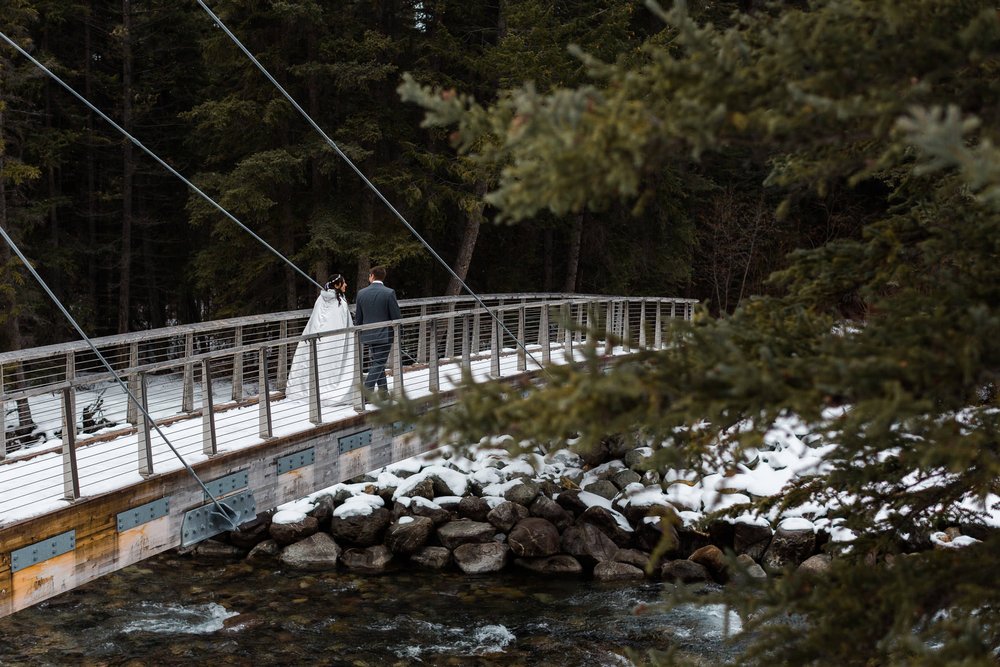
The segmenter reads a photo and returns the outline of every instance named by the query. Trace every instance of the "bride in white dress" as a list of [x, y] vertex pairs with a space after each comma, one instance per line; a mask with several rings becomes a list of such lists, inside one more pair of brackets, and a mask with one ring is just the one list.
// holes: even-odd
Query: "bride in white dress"
[[[316, 347], [318, 367], [320, 401], [326, 404], [343, 404], [349, 402], [357, 384], [354, 365], [354, 337], [349, 330], [353, 323], [346, 296], [347, 282], [339, 273], [328, 282], [316, 301], [311, 315], [303, 331], [303, 335], [325, 332], [333, 332], [317, 339]], [[296, 399], [306, 399], [309, 395], [309, 368], [311, 364], [311, 345], [306, 341], [300, 341], [296, 348], [288, 378], [286, 397]]]

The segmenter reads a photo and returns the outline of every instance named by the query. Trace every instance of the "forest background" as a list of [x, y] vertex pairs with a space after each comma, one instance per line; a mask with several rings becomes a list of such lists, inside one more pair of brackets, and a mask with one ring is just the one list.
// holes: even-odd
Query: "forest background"
[[[255, 2], [222, 0], [211, 6], [411, 223], [477, 292], [538, 291], [683, 296], [704, 300], [716, 312], [731, 311], [742, 297], [764, 291], [763, 278], [783, 265], [788, 251], [858, 234], [866, 219], [884, 204], [877, 196], [831, 194], [808, 203], [797, 216], [780, 220], [773, 214], [782, 192], [762, 185], [768, 165], [749, 147], [651, 172], [640, 197], [537, 213], [519, 225], [491, 224], [499, 212], [482, 197], [496, 186], [500, 167], [454, 154], [448, 130], [421, 128], [423, 109], [401, 101], [397, 88], [405, 71], [422, 84], [463, 91], [488, 104], [503, 90], [530, 80], [539, 94], [588, 80], [586, 65], [566, 48], [573, 43], [600, 59], [642, 61], [642, 45], [665, 31], [663, 22], [639, 3], [626, 0], [510, 1]], [[2, 0], [2, 30], [322, 284], [334, 271], [347, 274], [354, 290], [362, 286], [372, 263], [391, 266], [391, 283], [402, 298], [458, 293], [459, 287], [194, 3], [159, 0]], [[0, 48], [0, 222], [8, 230], [89, 334], [102, 335], [219, 318], [310, 307], [316, 289], [202, 201], [176, 179], [7, 45]], [[76, 335], [4, 246], [0, 251], [0, 350], [17, 349], [74, 339]], [[720, 2], [694, 6], [695, 15], [730, 25], [752, 4]]]

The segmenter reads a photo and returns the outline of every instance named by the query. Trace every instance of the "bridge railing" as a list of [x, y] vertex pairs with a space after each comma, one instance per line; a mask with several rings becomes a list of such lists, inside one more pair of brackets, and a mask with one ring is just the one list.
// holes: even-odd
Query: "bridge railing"
[[[380, 323], [338, 331], [301, 335], [311, 310], [304, 310], [211, 322], [95, 339], [96, 344], [185, 460], [196, 461], [247, 443], [302, 431], [325, 421], [335, 421], [369, 408], [359, 381], [331, 402], [329, 376], [346, 361], [322, 352], [320, 346], [351, 338], [353, 378], [360, 378], [368, 360], [359, 339], [365, 330], [388, 326]], [[8, 489], [31, 488], [32, 494], [0, 493], [0, 522], [28, 511], [24, 504], [37, 502], [39, 488], [47, 498], [72, 500], [116, 484], [178, 467], [174, 455], [83, 341], [0, 354], [0, 477]], [[694, 300], [549, 294], [505, 294], [482, 297], [489, 313], [468, 296], [401, 301], [402, 319], [389, 323], [395, 333], [387, 373], [391, 393], [414, 397], [456, 386], [465, 373], [484, 380], [520, 373], [548, 364], [570, 362], [588, 337], [606, 354], [661, 347], [671, 319], [690, 319]], [[297, 396], [288, 390], [297, 352], [307, 356], [307, 375]]]

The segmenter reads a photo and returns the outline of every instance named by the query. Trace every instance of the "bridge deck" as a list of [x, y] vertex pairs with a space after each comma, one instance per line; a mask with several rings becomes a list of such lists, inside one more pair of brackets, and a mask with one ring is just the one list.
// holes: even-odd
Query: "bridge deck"
[[[27, 430], [0, 430], [14, 437], [0, 441], [0, 617], [180, 544], [191, 544], [226, 529], [211, 517], [212, 508], [203, 490], [156, 431], [81, 343], [0, 354], [0, 416], [43, 425], [39, 442], [26, 447]], [[240, 514], [237, 523], [254, 518], [256, 513], [435, 447], [418, 441], [405, 425], [373, 425], [360, 389], [353, 390], [348, 404], [326, 405], [319, 390], [325, 369], [315, 366], [306, 397], [284, 396], [293, 352], [320, 344], [330, 333], [301, 336], [307, 310], [102, 339], [96, 342], [171, 443], [215, 495]], [[478, 381], [519, 376], [538, 377], [541, 366], [579, 359], [586, 342], [608, 357], [662, 344], [669, 320], [691, 318], [692, 300], [546, 295], [497, 295], [488, 300], [490, 314], [464, 299], [403, 302], [404, 319], [393, 323], [396, 333], [389, 379], [391, 392], [417, 398], [435, 392], [449, 399], [464, 372]], [[80, 407], [107, 391], [104, 428], [79, 429]], [[364, 326], [331, 335], [359, 335]], [[354, 359], [357, 375], [363, 360], [359, 352]]]

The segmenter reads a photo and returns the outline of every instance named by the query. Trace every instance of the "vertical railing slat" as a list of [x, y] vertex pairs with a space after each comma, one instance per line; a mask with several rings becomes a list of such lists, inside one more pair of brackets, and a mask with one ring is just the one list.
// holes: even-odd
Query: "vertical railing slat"
[[204, 455], [213, 456], [217, 453], [217, 443], [214, 413], [214, 403], [212, 391], [211, 364], [210, 359], [204, 359], [202, 363], [202, 449]]
[[[186, 413], [194, 412], [194, 364], [190, 362], [184, 364], [183, 373], [182, 405], [181, 410]], [[194, 351], [194, 336], [193, 332], [188, 332], [185, 336], [185, 359], [189, 360], [193, 357]]]
[[5, 392], [4, 383], [4, 374], [3, 365], [0, 363], [0, 462], [6, 458], [6, 412], [5, 401], [3, 397]]
[[[129, 358], [128, 387], [133, 397], [137, 394], [138, 375], [136, 369], [139, 363], [139, 359], [138, 348], [139, 344], [137, 340], [129, 345]], [[127, 421], [134, 426], [138, 424], [138, 416], [139, 412], [134, 400], [128, 399], [127, 414]]]
[[72, 387], [66, 387], [62, 393], [63, 423], [62, 450], [64, 499], [71, 501], [80, 498], [80, 488], [76, 452], [75, 396]]
[[366, 401], [364, 389], [363, 362], [363, 347], [360, 336], [360, 331], [355, 330], [351, 333], [354, 337], [354, 375], [356, 379], [356, 387], [353, 404], [356, 412], [364, 412]]
[[393, 330], [394, 336], [392, 352], [393, 368], [393, 381], [392, 394], [398, 398], [404, 397], [405, 393], [404, 387], [403, 360], [402, 337], [401, 339], [402, 329], [401, 325], [397, 323], [393, 325]]
[[654, 349], [658, 350], [663, 348], [663, 335], [662, 306], [662, 302], [658, 300], [656, 303], [655, 324], [654, 343]]
[[[242, 352], [235, 352], [233, 358], [232, 381], [232, 401], [241, 401], [243, 397], [243, 369], [244, 365]], [[243, 326], [236, 326], [234, 334], [234, 347], [237, 351], [243, 346]]]
[[309, 358], [308, 376], [309, 384], [309, 421], [315, 425], [322, 423], [322, 414], [320, 398], [319, 370], [318, 365], [318, 338], [312, 338], [308, 340]]
[[[420, 309], [420, 315], [421, 319], [418, 328], [418, 340], [416, 356], [417, 363], [426, 363], [428, 360], [427, 352], [428, 348], [428, 339], [427, 341], [428, 330], [426, 318], [427, 316], [427, 305], [422, 305]], [[432, 339], [431, 345], [436, 345], [436, 339]]]
[[144, 412], [139, 417], [137, 445], [138, 443], [138, 471], [141, 476], [146, 477], [154, 473], [153, 465], [151, 435], [151, 424], [145, 415], [148, 411], [148, 389], [146, 373], [140, 373], [139, 377], [137, 398]]
[[500, 367], [501, 342], [498, 318], [502, 316], [502, 313], [498, 308], [495, 312], [497, 318], [490, 318], [491, 327], [490, 328], [491, 334], [490, 351], [491, 349], [490, 360], [490, 378], [501, 378]]
[[438, 321], [436, 319], [429, 321], [428, 332], [430, 338], [429, 355], [428, 361], [429, 365], [429, 375], [428, 388], [430, 392], [438, 392], [440, 388], [439, 361], [438, 356], [437, 339]]
[[640, 310], [639, 319], [638, 346], [641, 351], [647, 348], [646, 324], [646, 299], [642, 299], [640, 302]]
[[527, 370], [526, 346], [527, 344], [526, 329], [525, 306], [523, 300], [517, 311], [518, 322], [517, 360], [517, 370], [523, 372]]
[[258, 353], [258, 418], [259, 436], [263, 439], [269, 439], [273, 437], [273, 428], [271, 408], [270, 388], [268, 374], [268, 346], [263, 346]]
[[288, 343], [284, 342], [288, 339], [288, 324], [287, 320], [282, 320], [279, 324], [279, 334], [278, 355], [276, 374], [276, 391], [284, 393], [287, 387], [288, 363]]

